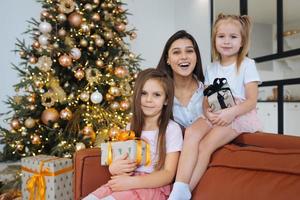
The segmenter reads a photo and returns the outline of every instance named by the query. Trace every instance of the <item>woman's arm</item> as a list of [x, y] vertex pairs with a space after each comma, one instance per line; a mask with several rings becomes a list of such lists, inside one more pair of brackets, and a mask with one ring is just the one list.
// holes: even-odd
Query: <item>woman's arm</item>
[[111, 180], [108, 182], [108, 186], [110, 186], [113, 191], [119, 191], [132, 189], [147, 188], [154, 188], [159, 187], [170, 184], [174, 179], [176, 172], [179, 156], [180, 152], [174, 152], [170, 153], [167, 153], [166, 156], [165, 163], [163, 168], [150, 174], [143, 176], [122, 176], [124, 175], [117, 176], [113, 176]]

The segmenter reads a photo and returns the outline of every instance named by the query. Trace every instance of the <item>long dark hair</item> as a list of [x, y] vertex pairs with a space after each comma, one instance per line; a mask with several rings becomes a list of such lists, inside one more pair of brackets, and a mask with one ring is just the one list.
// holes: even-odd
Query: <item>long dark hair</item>
[[184, 30], [180, 30], [173, 34], [167, 41], [163, 50], [160, 60], [158, 64], [157, 69], [164, 71], [172, 77], [173, 77], [173, 72], [170, 66], [170, 65], [167, 64], [168, 56], [168, 52], [170, 48], [173, 43], [174, 42], [179, 39], [189, 39], [192, 43], [196, 54], [197, 60], [195, 68], [193, 72], [193, 73], [197, 78], [199, 81], [204, 82], [204, 76], [202, 66], [200, 51], [196, 41], [192, 35], [188, 33]]
[[141, 107], [141, 94], [145, 83], [149, 80], [155, 80], [159, 81], [166, 95], [166, 105], [163, 106], [161, 113], [158, 119], [157, 124], [159, 128], [158, 139], [157, 145], [159, 158], [157, 163], [155, 167], [157, 169], [161, 169], [164, 165], [166, 154], [166, 131], [169, 121], [169, 120], [173, 118], [172, 112], [174, 93], [174, 87], [172, 79], [164, 72], [153, 68], [149, 68], [140, 72], [136, 80], [133, 95], [132, 109], [133, 117], [132, 115], [131, 125], [130, 129], [134, 131], [137, 137], [140, 137], [144, 124], [144, 116]]

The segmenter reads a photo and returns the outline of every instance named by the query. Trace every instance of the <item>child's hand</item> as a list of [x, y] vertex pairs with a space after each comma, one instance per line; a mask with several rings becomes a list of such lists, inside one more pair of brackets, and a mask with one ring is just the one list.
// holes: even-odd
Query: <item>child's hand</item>
[[113, 161], [109, 166], [109, 170], [112, 175], [123, 175], [121, 174], [127, 175], [131, 175], [134, 171], [136, 168], [136, 162], [130, 160], [126, 158], [128, 158], [128, 154], [126, 153], [127, 154], [123, 154], [120, 158]]
[[205, 114], [208, 120], [213, 123], [213, 122], [218, 116], [218, 114], [217, 113], [213, 113], [211, 108], [209, 108], [206, 110], [206, 114]]
[[222, 126], [227, 126], [234, 120], [236, 116], [234, 110], [232, 109], [233, 107], [229, 108], [228, 108], [220, 110], [216, 112], [217, 116], [213, 121], [214, 126], [215, 125]]
[[111, 189], [113, 192], [120, 191], [129, 190], [134, 188], [133, 183], [134, 185], [134, 178], [133, 176], [123, 175], [116, 175], [111, 177], [111, 181], [110, 179], [107, 184]]

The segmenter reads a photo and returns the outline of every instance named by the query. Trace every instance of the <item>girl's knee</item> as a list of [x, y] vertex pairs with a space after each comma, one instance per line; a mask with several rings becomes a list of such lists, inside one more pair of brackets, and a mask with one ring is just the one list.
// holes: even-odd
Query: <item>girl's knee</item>
[[192, 142], [196, 142], [199, 143], [202, 138], [202, 135], [204, 135], [199, 132], [201, 131], [197, 131], [194, 129], [189, 127], [187, 128], [186, 129], [184, 135], [184, 141], [186, 142], [188, 141], [194, 143]]

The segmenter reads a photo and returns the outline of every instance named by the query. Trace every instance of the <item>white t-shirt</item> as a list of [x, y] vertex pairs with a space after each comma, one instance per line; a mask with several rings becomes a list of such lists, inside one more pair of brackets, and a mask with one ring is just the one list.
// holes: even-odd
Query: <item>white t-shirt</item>
[[[183, 136], [182, 131], [179, 125], [175, 122], [171, 120], [170, 119], [166, 132], [166, 153], [176, 152], [182, 150], [183, 140]], [[141, 172], [150, 173], [154, 171], [155, 167], [155, 165], [158, 161], [157, 143], [158, 135], [158, 130], [154, 130], [152, 131], [142, 131], [141, 138], [145, 140], [150, 144], [151, 164], [148, 166], [139, 166], [136, 170], [136, 171]]]
[[251, 59], [247, 57], [244, 57], [246, 58], [242, 61], [238, 74], [237, 71], [236, 65], [235, 63], [231, 65], [227, 66], [221, 66], [220, 62], [215, 62], [210, 65], [206, 70], [205, 77], [205, 85], [208, 85], [213, 84], [214, 79], [217, 78], [226, 78], [234, 97], [241, 98], [239, 99], [245, 100], [245, 84], [256, 81], [260, 83], [260, 79], [254, 60]]
[[197, 89], [190, 100], [187, 106], [183, 106], [176, 97], [174, 97], [173, 112], [174, 120], [178, 123], [185, 127], [189, 126], [201, 116], [203, 115], [202, 103], [203, 101], [203, 92], [204, 88], [203, 84], [199, 81], [198, 83], [198, 87]]

